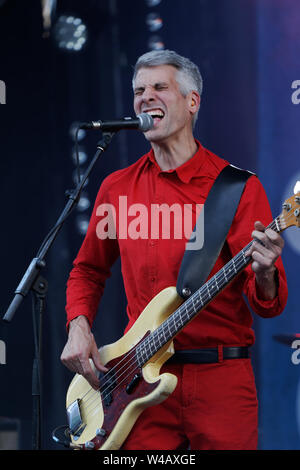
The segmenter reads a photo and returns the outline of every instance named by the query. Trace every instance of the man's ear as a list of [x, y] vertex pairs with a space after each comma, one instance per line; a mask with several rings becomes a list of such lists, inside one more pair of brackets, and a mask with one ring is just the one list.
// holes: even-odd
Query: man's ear
[[199, 94], [195, 91], [191, 91], [189, 94], [188, 103], [189, 104], [189, 108], [192, 114], [195, 114], [198, 110], [200, 106], [200, 103], [201, 99]]

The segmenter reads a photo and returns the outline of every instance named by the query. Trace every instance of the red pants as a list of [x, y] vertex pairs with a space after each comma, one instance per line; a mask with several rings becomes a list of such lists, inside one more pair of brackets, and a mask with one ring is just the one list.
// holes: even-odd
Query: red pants
[[163, 366], [161, 372], [169, 371], [178, 377], [178, 383], [176, 389], [163, 403], [146, 409], [141, 415], [124, 443], [122, 449], [131, 450], [173, 450], [180, 449], [203, 450], [252, 450], [257, 448], [257, 400], [255, 383], [250, 359], [233, 359], [214, 364], [192, 364]]

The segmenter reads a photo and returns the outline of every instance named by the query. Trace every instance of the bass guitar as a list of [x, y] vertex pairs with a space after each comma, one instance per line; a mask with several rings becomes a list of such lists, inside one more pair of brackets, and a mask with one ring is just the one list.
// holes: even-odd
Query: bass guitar
[[[100, 385], [98, 390], [93, 389], [82, 375], [76, 374], [67, 390], [66, 405], [68, 421], [68, 431], [71, 441], [70, 447], [81, 449], [115, 450], [120, 448], [143, 410], [153, 405], [161, 403], [174, 391], [178, 379], [171, 373], [160, 373], [161, 366], [174, 354], [173, 338], [250, 263], [252, 258], [245, 254], [252, 244], [254, 239], [245, 247], [220, 270], [185, 301], [179, 296], [175, 287], [165, 288], [151, 300], [132, 327], [120, 340], [99, 349], [101, 362], [110, 370], [99, 375]], [[300, 192], [285, 201], [281, 214], [272, 221], [268, 227], [279, 233], [291, 226], [300, 226]]]

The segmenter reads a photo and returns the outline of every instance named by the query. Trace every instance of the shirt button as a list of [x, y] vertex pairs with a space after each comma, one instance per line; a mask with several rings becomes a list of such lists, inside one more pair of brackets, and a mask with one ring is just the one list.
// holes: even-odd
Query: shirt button
[[153, 277], [151, 278], [151, 282], [153, 282], [157, 279], [154, 277]]

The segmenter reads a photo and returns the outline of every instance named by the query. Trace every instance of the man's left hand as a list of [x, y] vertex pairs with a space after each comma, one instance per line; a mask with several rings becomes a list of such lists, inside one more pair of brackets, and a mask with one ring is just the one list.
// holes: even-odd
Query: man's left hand
[[[278, 233], [271, 229], [266, 227], [258, 220], [254, 225], [255, 230], [251, 233], [254, 241], [250, 249], [246, 253], [247, 256], [251, 256], [253, 260], [252, 264], [252, 268], [256, 275], [256, 280], [259, 287], [260, 296], [265, 299], [271, 299], [276, 296], [277, 288], [275, 277], [275, 272], [276, 270], [275, 263], [277, 259], [281, 255], [284, 244], [284, 240]], [[259, 240], [261, 243], [255, 240]]]

